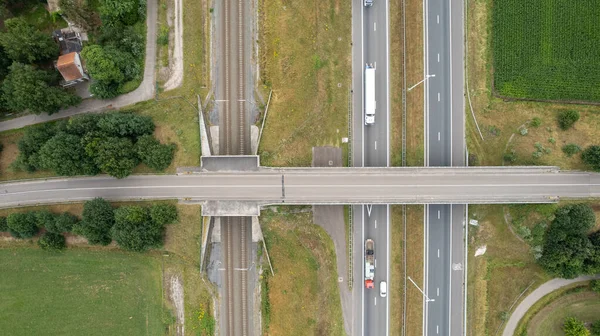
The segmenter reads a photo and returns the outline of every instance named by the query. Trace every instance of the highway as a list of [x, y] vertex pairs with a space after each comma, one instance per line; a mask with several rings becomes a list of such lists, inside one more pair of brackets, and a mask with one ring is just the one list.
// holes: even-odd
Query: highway
[[[362, 86], [361, 100], [364, 96], [364, 67], [368, 64], [375, 68], [375, 97], [376, 105], [375, 123], [371, 125], [364, 125], [364, 101], [359, 105], [355, 106], [353, 116], [361, 122], [360, 127], [363, 136], [361, 145], [362, 153], [361, 167], [385, 167], [389, 166], [389, 40], [389, 5], [387, 0], [375, 0], [372, 7], [365, 7], [362, 0], [352, 2], [356, 9], [360, 11], [360, 49], [358, 53], [362, 58], [355, 57], [354, 62], [360, 64], [354, 68], [353, 78], [361, 78], [358, 84]], [[364, 244], [366, 239], [373, 239], [375, 243], [375, 289], [366, 289], [361, 280], [364, 280], [364, 272], [355, 280], [360, 287], [361, 299], [359, 305], [362, 309], [362, 335], [389, 335], [389, 297], [381, 297], [379, 292], [380, 282], [385, 281], [389, 283], [389, 205], [367, 205], [362, 208], [360, 220], [356, 223], [361, 229], [361, 249], [355, 250], [355, 258], [363, 268]]]
[[[437, 2], [425, 0], [424, 4], [425, 22], [425, 75], [435, 75], [426, 82], [425, 110], [426, 114], [426, 152], [425, 161], [427, 166], [466, 166], [465, 153], [466, 149], [464, 119], [464, 45], [463, 12], [464, 4], [462, 0]], [[425, 207], [426, 217], [426, 240], [425, 253], [426, 263], [425, 292], [436, 301], [425, 302], [425, 335], [464, 335], [463, 317], [464, 250], [465, 252], [464, 227], [466, 220], [466, 204], [433, 204]]]
[[263, 169], [256, 172], [204, 173], [193, 175], [140, 175], [121, 180], [103, 176], [97, 177], [58, 179], [43, 179], [0, 184], [0, 207], [7, 207], [80, 201], [100, 197], [112, 200], [169, 199], [185, 199], [201, 201], [243, 201], [261, 204], [372, 204], [415, 203], [423, 204], [458, 203], [500, 203], [555, 202], [557, 197], [572, 199], [579, 199], [600, 197], [600, 174], [580, 172], [556, 172], [552, 169], [507, 167], [487, 168], [329, 168], [291, 169], [287, 168]]

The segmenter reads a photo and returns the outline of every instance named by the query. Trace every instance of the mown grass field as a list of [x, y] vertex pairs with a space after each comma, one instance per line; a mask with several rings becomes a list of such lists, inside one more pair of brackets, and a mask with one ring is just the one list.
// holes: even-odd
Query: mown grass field
[[351, 82], [351, 2], [338, 0], [276, 1], [259, 0], [260, 38], [259, 42], [261, 78], [266, 86], [272, 88], [273, 93], [259, 150], [261, 157], [261, 164], [268, 166], [310, 166], [312, 146], [341, 146], [346, 156], [348, 144], [342, 144], [342, 138], [348, 136], [349, 93]]
[[[213, 304], [211, 294], [212, 289], [199, 270], [199, 253], [201, 242], [201, 218], [199, 205], [185, 205], [177, 204], [179, 218], [178, 222], [167, 226], [162, 251], [153, 251], [143, 254], [130, 254], [141, 260], [150, 259], [159, 267], [158, 273], [153, 269], [149, 269], [147, 275], [162, 285], [158, 292], [152, 295], [157, 295], [157, 299], [164, 304], [158, 317], [162, 327], [169, 335], [176, 334], [174, 320], [170, 317], [175, 316], [175, 309], [169, 295], [169, 284], [172, 277], [179, 277], [183, 285], [184, 299], [185, 329], [199, 335], [212, 335], [211, 331], [214, 326], [214, 319], [212, 313]], [[68, 253], [93, 252], [101, 255], [125, 255], [113, 244], [105, 247], [99, 246], [90, 246], [84, 238], [76, 236], [67, 236]], [[34, 254], [43, 264], [43, 259], [51, 253], [40, 250], [35, 243], [36, 239], [20, 240], [13, 239], [6, 233], [0, 233], [0, 251], [37, 251], [41, 254]], [[84, 206], [80, 203], [12, 209], [0, 209], [0, 216], [6, 216], [11, 213], [45, 209], [55, 213], [68, 212], [80, 217]], [[131, 205], [148, 206], [148, 202], [118, 202], [114, 206]], [[24, 302], [24, 309], [34, 309], [34, 301]], [[27, 284], [26, 288], [36, 288]], [[74, 288], [74, 292], [82, 288]], [[0, 321], [0, 331], [3, 331]], [[110, 301], [106, 304], [115, 304]], [[139, 333], [145, 332], [143, 328]], [[105, 281], [100, 278], [99, 282]]]
[[600, 319], [600, 295], [590, 290], [589, 285], [589, 281], [571, 285], [560, 289], [545, 296], [540, 300], [528, 311], [520, 322], [516, 330], [516, 334], [520, 336], [526, 329], [527, 335], [560, 336], [565, 334], [562, 329], [565, 319], [569, 317], [574, 317], [582, 321], [588, 325]]
[[600, 101], [600, 20], [600, 8], [594, 0], [571, 1], [567, 0], [533, 0], [527, 1], [509, 0], [494, 2], [492, 26], [494, 63], [494, 82], [496, 91], [501, 95], [509, 97], [554, 100]]
[[162, 335], [164, 331], [161, 316], [162, 312], [161, 299], [161, 276], [160, 263], [155, 259], [145, 255], [115, 252], [80, 250], [67, 250], [61, 253], [50, 253], [36, 249], [17, 248], [13, 249], [0, 249], [0, 268], [2, 272], [0, 279], [0, 289], [3, 293], [0, 302], [0, 333], [6, 335], [65, 335], [69, 334], [92, 335]]
[[[344, 330], [337, 278], [335, 249], [332, 241], [322, 228], [312, 223], [312, 213], [278, 214], [271, 212], [263, 212], [260, 218], [264, 236], [275, 275], [262, 280], [263, 302], [263, 334], [268, 335], [345, 335]], [[268, 264], [264, 264], [263, 270], [268, 270]]]

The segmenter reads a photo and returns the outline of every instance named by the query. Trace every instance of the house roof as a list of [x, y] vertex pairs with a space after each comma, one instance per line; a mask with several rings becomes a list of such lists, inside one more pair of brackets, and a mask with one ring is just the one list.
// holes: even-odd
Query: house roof
[[77, 33], [69, 28], [62, 29], [56, 30], [52, 33], [55, 40], [59, 45], [61, 56], [72, 52], [81, 52], [82, 48], [81, 41]]
[[82, 78], [83, 76], [79, 69], [76, 65], [75, 60], [78, 55], [76, 52], [71, 52], [71, 53], [64, 55], [59, 56], [56, 66], [59, 71], [65, 80], [68, 81], [76, 80]]

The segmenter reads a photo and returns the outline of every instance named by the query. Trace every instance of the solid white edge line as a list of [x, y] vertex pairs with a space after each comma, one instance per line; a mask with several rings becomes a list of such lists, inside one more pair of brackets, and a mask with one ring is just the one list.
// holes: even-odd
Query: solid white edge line
[[468, 204], [466, 204], [465, 215], [465, 224], [464, 247], [465, 245], [464, 252], [464, 266], [465, 264], [464, 271], [464, 284], [463, 319], [463, 335], [466, 336], [467, 334], [466, 329], [467, 331], [467, 288], [468, 270], [467, 266], [468, 262], [468, 224], [469, 226], [468, 219]]
[[[423, 284], [422, 284], [425, 289], [425, 293], [429, 292], [428, 291], [428, 245], [429, 241], [428, 237], [429, 225], [429, 205], [425, 205], [424, 218], [424, 252], [423, 275]], [[424, 335], [427, 335], [428, 317], [428, 305], [424, 295], [422, 299], [423, 305], [423, 327]]]
[[[391, 284], [390, 261], [390, 225], [391, 221], [390, 214], [390, 206], [386, 204], [387, 210], [388, 221], [387, 230], [387, 274], [388, 279], [387, 279], [388, 289]], [[386, 304], [386, 335], [389, 335], [389, 326], [390, 322], [389, 317], [389, 311], [390, 299], [386, 299], [388, 300], [385, 300]], [[389, 288], [388, 291], [388, 295], [392, 295], [389, 290]]]
[[361, 327], [361, 335], [365, 336], [364, 335], [364, 331], [365, 327], [364, 322], [365, 321], [364, 314], [364, 296], [365, 284], [364, 280], [365, 274], [365, 267], [364, 256], [365, 250], [364, 221], [364, 203], [361, 210], [361, 221], [362, 225], [361, 233], [362, 231], [361, 244], [361, 258], [363, 258], [362, 266], [361, 279], [361, 322], [362, 320]]
[[449, 281], [448, 304], [448, 324], [447, 328], [449, 333], [451, 333], [451, 325], [452, 297], [452, 266], [453, 262], [452, 257], [453, 257], [452, 252], [452, 232], [453, 224], [452, 226], [453, 220], [453, 204], [450, 204], [450, 233], [449, 237], [450, 242], [449, 247], [449, 261], [450, 265], [449, 270]]
[[389, 0], [386, 0], [386, 22], [385, 26], [386, 32], [386, 50], [385, 54], [386, 60], [386, 80], [387, 86], [386, 91], [387, 121], [387, 131], [386, 129], [387, 134], [386, 149], [387, 154], [386, 161], [386, 166], [389, 167], [390, 163], [389, 143], [390, 135], [390, 93], [389, 70], [389, 47], [390, 43], [389, 34]]
[[361, 127], [361, 166], [364, 167], [364, 135], [365, 127], [364, 122], [365, 124], [364, 105], [364, 69], [365, 65], [364, 60], [364, 7], [362, 3], [360, 5], [361, 19], [361, 23], [360, 27], [361, 31], [361, 64], [360, 69], [361, 91], [361, 101], [362, 103], [360, 107], [361, 111], [361, 119], [360, 123]]
[[[450, 74], [449, 78], [450, 96], [450, 166], [453, 166], [453, 117], [452, 119], [453, 113], [453, 99], [452, 94], [453, 96], [452, 81], [452, 1], [450, 0], [449, 3], [449, 57], [450, 61], [449, 66]], [[464, 138], [464, 133], [463, 136]]]

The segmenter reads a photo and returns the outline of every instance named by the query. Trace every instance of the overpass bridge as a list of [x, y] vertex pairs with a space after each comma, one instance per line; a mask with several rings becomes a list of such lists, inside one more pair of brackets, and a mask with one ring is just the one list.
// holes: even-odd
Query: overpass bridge
[[113, 200], [177, 199], [184, 202], [203, 203], [203, 215], [228, 216], [259, 215], [261, 206], [276, 204], [398, 204], [483, 203], [487, 204], [508, 203], [542, 203], [557, 202], [560, 198], [583, 199], [600, 197], [600, 174], [574, 171], [561, 171], [556, 167], [437, 167], [345, 168], [258, 168], [246, 171], [211, 172], [204, 169], [182, 169], [178, 175], [138, 175], [120, 180], [105, 176], [96, 177], [43, 179], [0, 184], [0, 208], [83, 201], [98, 197]]

